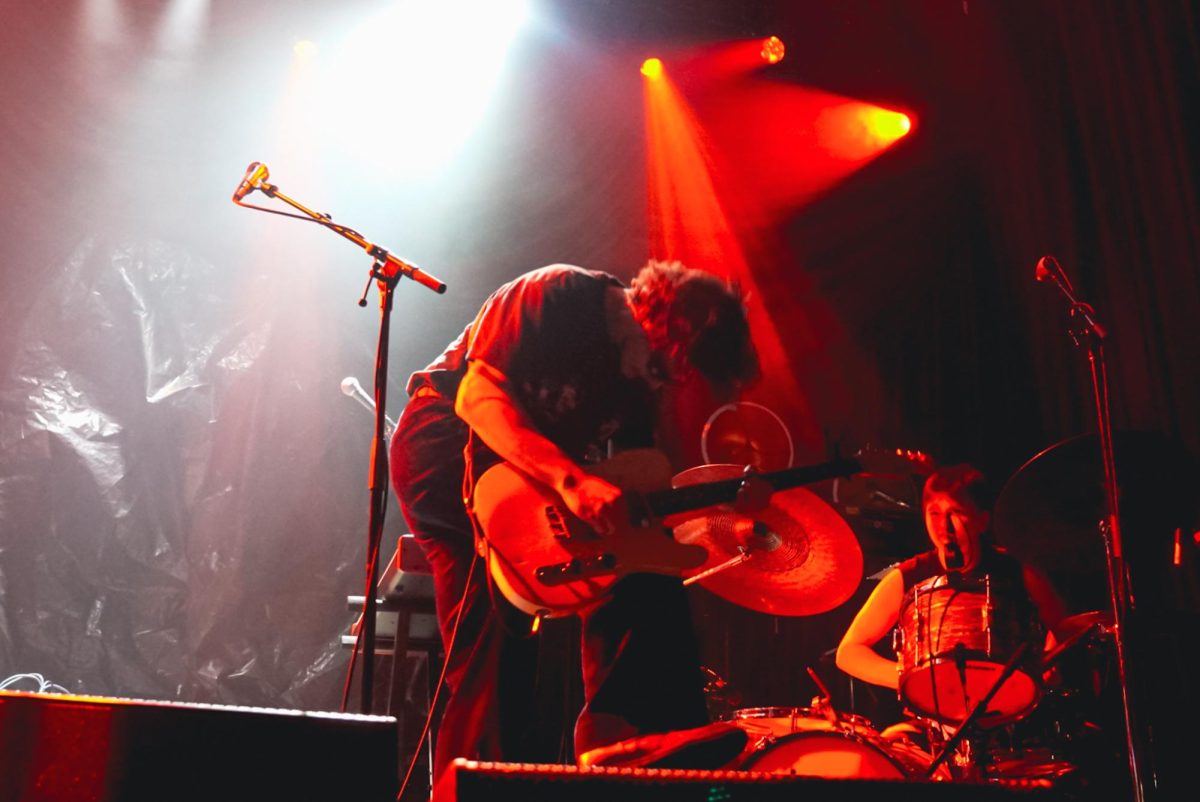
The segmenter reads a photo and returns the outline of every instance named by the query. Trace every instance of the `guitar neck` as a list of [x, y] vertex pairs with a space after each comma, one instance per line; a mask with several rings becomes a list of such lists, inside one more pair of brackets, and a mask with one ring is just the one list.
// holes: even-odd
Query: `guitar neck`
[[[643, 496], [645, 503], [653, 517], [659, 518], [714, 505], [733, 503], [745, 478], [739, 477], [730, 479], [647, 493]], [[815, 465], [797, 467], [755, 475], [770, 484], [776, 492], [841, 476], [848, 476], [863, 469], [856, 460], [841, 459]]]

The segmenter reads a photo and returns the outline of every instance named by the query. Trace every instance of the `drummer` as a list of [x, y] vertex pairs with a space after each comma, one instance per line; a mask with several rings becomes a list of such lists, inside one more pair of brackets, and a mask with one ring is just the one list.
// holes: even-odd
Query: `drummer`
[[938, 575], [989, 576], [995, 592], [1018, 595], [1012, 602], [1035, 604], [1047, 632], [1047, 648], [1054, 642], [1050, 631], [1065, 616], [1062, 603], [1044, 576], [1005, 554], [991, 542], [990, 531], [992, 497], [984, 474], [967, 464], [942, 467], [929, 476], [924, 486], [922, 502], [926, 529], [934, 548], [897, 565], [884, 576], [857, 614], [838, 646], [835, 665], [853, 677], [897, 690], [899, 682], [899, 663], [878, 654], [873, 647], [896, 626], [906, 594], [917, 584]]

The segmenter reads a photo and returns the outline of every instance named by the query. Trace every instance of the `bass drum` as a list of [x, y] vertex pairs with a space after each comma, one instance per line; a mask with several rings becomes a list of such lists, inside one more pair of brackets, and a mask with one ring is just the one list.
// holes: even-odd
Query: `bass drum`
[[[877, 779], [906, 780], [923, 779], [932, 758], [917, 747], [906, 743], [886, 744], [876, 738], [865, 737], [861, 733], [809, 731], [797, 733], [768, 741], [755, 749], [740, 767], [744, 770], [836, 779]], [[948, 780], [951, 775], [943, 764], [931, 779]]]

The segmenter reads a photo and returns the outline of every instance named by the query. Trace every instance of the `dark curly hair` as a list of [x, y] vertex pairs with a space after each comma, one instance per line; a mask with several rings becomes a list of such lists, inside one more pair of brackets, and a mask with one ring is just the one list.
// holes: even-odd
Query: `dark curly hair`
[[697, 370], [715, 389], [728, 393], [754, 382], [759, 376], [758, 356], [751, 340], [745, 305], [739, 288], [708, 273], [684, 267], [681, 263], [651, 260], [640, 270], [631, 283], [630, 301], [635, 318], [647, 335], [651, 348], [666, 355], [683, 375]]

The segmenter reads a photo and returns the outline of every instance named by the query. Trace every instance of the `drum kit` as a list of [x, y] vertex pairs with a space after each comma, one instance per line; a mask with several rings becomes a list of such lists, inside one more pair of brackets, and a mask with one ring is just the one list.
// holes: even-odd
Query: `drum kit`
[[[1071, 616], [1055, 628], [1059, 644], [1043, 653], [1045, 631], [1032, 605], [1020, 605], [1005, 597], [987, 577], [935, 577], [915, 585], [906, 593], [893, 640], [899, 664], [899, 699], [910, 718], [881, 730], [861, 715], [836, 710], [816, 675], [808, 671], [823, 692], [809, 707], [756, 707], [737, 709], [725, 716], [750, 736], [736, 769], [821, 777], [951, 781], [1065, 788], [1087, 786], [1088, 767], [1094, 759], [1122, 762], [1118, 754], [1080, 755], [1080, 746], [1095, 744], [1095, 725], [1074, 701], [1094, 706], [1098, 690], [1075, 687], [1057, 671], [1062, 658], [1088, 650], [1093, 663], [1111, 664], [1111, 617], [1097, 611]], [[863, 552], [852, 527], [833, 505], [808, 489], [774, 492], [765, 506], [749, 513], [726, 507], [680, 524], [674, 528], [676, 539], [705, 546], [710, 560], [686, 579], [741, 607], [775, 616], [809, 616], [834, 609], [852, 597], [863, 577]], [[1069, 494], [1061, 475], [1064, 461], [1086, 462], [1076, 445], [1031, 460], [1006, 484], [993, 516], [999, 541], [1024, 557], [1049, 548], [1047, 531], [1076, 544], [1095, 539], [1095, 504], [1085, 512], [1055, 510], [1046, 493]], [[866, 473], [839, 482], [834, 501], [853, 514], [872, 505], [893, 513], [919, 514], [921, 480], [932, 471], [931, 461], [918, 453], [899, 451], [901, 467], [890, 474]], [[705, 465], [676, 476], [676, 486], [742, 475], [743, 465]], [[1077, 523], [1090, 519], [1092, 532]]]

